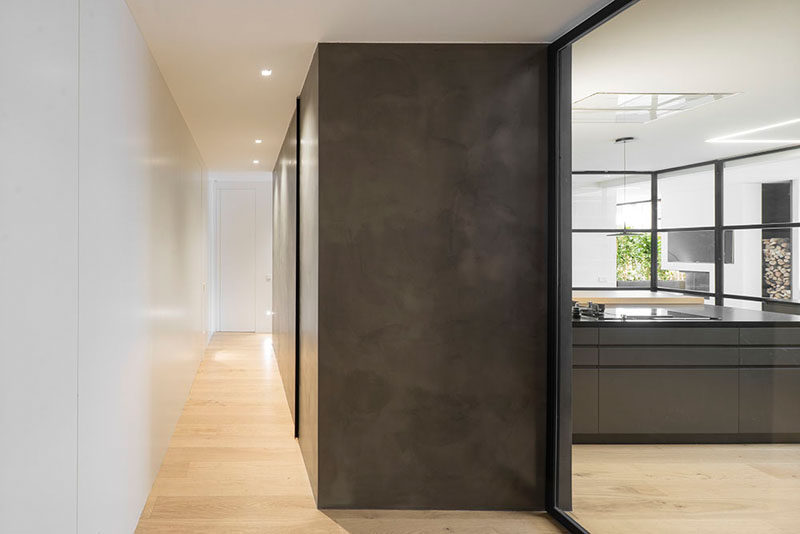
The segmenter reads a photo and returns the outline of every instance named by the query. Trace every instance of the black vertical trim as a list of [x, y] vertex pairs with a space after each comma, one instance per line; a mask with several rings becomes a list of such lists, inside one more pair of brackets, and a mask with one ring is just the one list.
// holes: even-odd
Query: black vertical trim
[[714, 206], [715, 212], [714, 247], [715, 251], [714, 255], [715, 261], [715, 305], [722, 306], [724, 302], [724, 233], [722, 228], [724, 223], [723, 203], [724, 171], [724, 161], [716, 161], [714, 164]]
[[651, 175], [651, 245], [650, 249], [651, 259], [650, 270], [651, 282], [650, 287], [652, 291], [656, 291], [658, 286], [658, 225], [658, 174], [654, 172]]
[[301, 273], [300, 252], [300, 220], [301, 216], [300, 189], [300, 172], [301, 160], [300, 155], [301, 139], [300, 130], [301, 126], [300, 107], [300, 99], [296, 98], [296, 148], [295, 152], [296, 164], [296, 179], [295, 220], [296, 224], [295, 233], [296, 237], [295, 242], [296, 251], [295, 256], [295, 352], [294, 402], [295, 406], [294, 431], [294, 437], [299, 439], [300, 399], [300, 352], [301, 334], [300, 311], [300, 277]]
[[571, 77], [571, 58], [568, 47], [573, 42], [637, 2], [639, 0], [614, 0], [599, 11], [567, 32], [548, 47], [548, 119], [549, 163], [548, 192], [550, 209], [548, 216], [548, 325], [547, 467], [546, 509], [550, 515], [571, 533], [589, 534], [563, 510], [571, 508], [569, 483], [571, 479], [571, 461], [563, 456], [571, 447], [571, 342], [572, 328], [569, 301], [571, 297], [571, 217], [571, 90], [569, 82]]
[[549, 407], [547, 453], [548, 480], [555, 479], [555, 484], [548, 484], [546, 495], [547, 506], [571, 508], [571, 454], [572, 418], [571, 401], [572, 334], [570, 308], [572, 284], [571, 277], [571, 65], [571, 48], [568, 46], [548, 56], [549, 84], [549, 120], [551, 124], [549, 135], [549, 145], [558, 155], [549, 161], [550, 172], [553, 177], [548, 186], [549, 204], [548, 289], [548, 395], [556, 395]]
[[559, 251], [558, 242], [560, 235], [558, 225], [557, 192], [560, 174], [558, 168], [560, 153], [557, 141], [560, 123], [556, 109], [559, 95], [562, 94], [558, 78], [559, 70], [556, 65], [561, 51], [552, 45], [548, 49], [547, 69], [548, 75], [548, 146], [550, 151], [548, 165], [548, 204], [551, 208], [548, 213], [548, 326], [547, 404], [546, 477], [545, 506], [548, 511], [557, 507], [558, 480], [559, 476], [557, 447], [559, 442], [558, 435], [559, 400], [558, 386], [559, 382], [557, 369], [560, 360], [559, 353], [558, 332], [560, 320], [558, 313], [558, 295], [557, 286], [560, 279], [559, 266]]

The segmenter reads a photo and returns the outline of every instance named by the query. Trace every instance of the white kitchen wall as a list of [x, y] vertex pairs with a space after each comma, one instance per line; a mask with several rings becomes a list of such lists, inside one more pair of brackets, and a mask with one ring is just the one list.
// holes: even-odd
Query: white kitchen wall
[[78, 533], [122, 533], [133, 532], [186, 398], [204, 347], [203, 287], [204, 279], [204, 166], [191, 135], [127, 7], [123, 0], [80, 0], [80, 162], [79, 227], [80, 232], [78, 464]]
[[208, 208], [210, 216], [210, 225], [211, 233], [209, 240], [210, 287], [209, 287], [212, 330], [219, 330], [219, 244], [218, 225], [219, 191], [234, 189], [253, 189], [256, 193], [256, 237], [255, 241], [256, 253], [256, 293], [255, 297], [256, 317], [256, 331], [262, 333], [272, 332], [272, 319], [271, 315], [272, 299], [272, 174], [268, 172], [211, 172], [209, 176], [210, 199]]
[[0, 365], [0, 532], [13, 534], [65, 533], [75, 533], [77, 381], [78, 201], [78, 4], [77, 0], [3, 0], [0, 10]]
[[604, 287], [615, 288], [617, 284], [616, 261], [616, 238], [603, 233], [572, 233], [572, 287]]

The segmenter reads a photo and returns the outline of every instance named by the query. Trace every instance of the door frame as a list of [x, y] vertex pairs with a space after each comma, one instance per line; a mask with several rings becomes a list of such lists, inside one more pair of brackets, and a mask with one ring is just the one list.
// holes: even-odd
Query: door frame
[[[222, 194], [224, 191], [239, 190], [252, 191], [254, 199], [254, 251], [257, 255], [258, 248], [257, 241], [258, 203], [256, 182], [217, 182], [215, 186], [215, 241], [216, 255], [215, 259], [216, 267], [215, 271], [216, 323], [216, 330], [219, 331], [222, 317], [222, 261], [221, 246], [222, 242], [221, 211]], [[257, 332], [257, 301], [258, 271], [254, 264], [253, 319], [253, 333]], [[254, 262], [257, 262], [254, 255]]]
[[587, 530], [565, 512], [571, 509], [572, 449], [572, 379], [571, 270], [571, 175], [572, 171], [571, 152], [571, 44], [638, 2], [638, 0], [614, 0], [568, 31], [548, 46], [548, 127], [549, 143], [548, 198], [550, 209], [548, 216], [548, 358], [546, 511], [570, 533], [589, 534]]
[[[260, 332], [259, 325], [258, 293], [260, 281], [259, 277], [264, 275], [259, 269], [259, 231], [266, 231], [259, 227], [259, 217], [266, 215], [268, 224], [272, 224], [269, 213], [272, 208], [267, 199], [263, 202], [268, 212], [259, 213], [259, 189], [263, 187], [267, 195], [271, 195], [271, 183], [269, 173], [249, 173], [233, 173], [228, 176], [223, 174], [217, 175], [210, 180], [210, 197], [209, 208], [211, 215], [210, 228], [212, 232], [211, 245], [211, 272], [209, 278], [211, 285], [209, 293], [211, 300], [209, 307], [211, 311], [211, 322], [210, 327], [212, 332], [220, 332], [221, 279], [220, 275], [221, 251], [220, 212], [221, 192], [225, 190], [240, 189], [250, 189], [255, 191], [256, 201], [256, 229], [255, 240], [256, 262], [254, 302], [254, 310], [256, 315], [255, 332]], [[267, 272], [267, 276], [272, 276], [272, 268], [271, 261], [267, 260], [263, 267]], [[271, 301], [266, 303], [271, 307]]]

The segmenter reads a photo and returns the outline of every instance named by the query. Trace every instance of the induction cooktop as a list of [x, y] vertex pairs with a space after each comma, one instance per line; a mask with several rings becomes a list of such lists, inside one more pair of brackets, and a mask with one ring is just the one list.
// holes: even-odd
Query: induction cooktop
[[[623, 307], [607, 308], [601, 305], [591, 305], [573, 310], [573, 317], [587, 320], [606, 321], [708, 321], [717, 320], [719, 318], [656, 307]], [[578, 317], [577, 311], [581, 311]]]

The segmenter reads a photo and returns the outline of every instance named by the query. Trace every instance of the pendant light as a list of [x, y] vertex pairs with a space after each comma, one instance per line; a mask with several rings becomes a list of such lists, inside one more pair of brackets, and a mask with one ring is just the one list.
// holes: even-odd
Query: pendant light
[[[622, 205], [627, 206], [627, 156], [626, 147], [627, 143], [634, 141], [634, 137], [627, 136], [629, 137], [622, 137], [615, 139], [614, 144], [621, 144], [623, 149], [623, 200]], [[626, 236], [630, 234], [628, 230], [626, 221], [623, 218], [623, 228], [621, 232], [616, 232], [606, 235], [609, 236]], [[623, 208], [623, 214], [625, 209]]]

